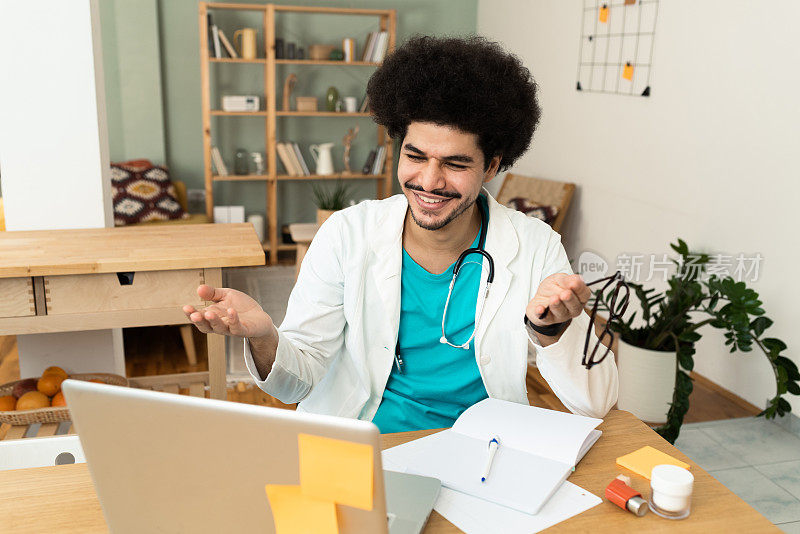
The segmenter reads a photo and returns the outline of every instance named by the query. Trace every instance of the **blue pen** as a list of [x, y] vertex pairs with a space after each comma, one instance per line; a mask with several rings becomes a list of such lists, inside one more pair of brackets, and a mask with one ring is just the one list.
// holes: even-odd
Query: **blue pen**
[[489, 443], [488, 454], [487, 461], [481, 477], [481, 482], [485, 482], [493, 463], [493, 460], [499, 446], [499, 441], [497, 437], [494, 437]]

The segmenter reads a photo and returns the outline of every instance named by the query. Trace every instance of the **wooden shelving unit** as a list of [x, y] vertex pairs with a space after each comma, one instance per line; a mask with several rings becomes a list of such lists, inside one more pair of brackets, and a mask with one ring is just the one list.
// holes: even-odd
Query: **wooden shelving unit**
[[[392, 183], [392, 142], [383, 126], [378, 126], [377, 137], [386, 147], [386, 159], [382, 173], [377, 175], [355, 173], [349, 174], [294, 176], [277, 174], [277, 118], [310, 117], [345, 118], [368, 117], [370, 113], [314, 112], [281, 111], [277, 109], [276, 65], [299, 65], [353, 67], [378, 67], [380, 63], [357, 61], [351, 62], [324, 60], [302, 60], [276, 59], [274, 46], [276, 17], [281, 13], [298, 13], [334, 15], [359, 15], [379, 18], [379, 30], [389, 32], [388, 53], [394, 50], [396, 42], [396, 10], [363, 9], [265, 4], [235, 4], [199, 2], [199, 13], [202, 101], [202, 117], [206, 204], [206, 213], [212, 220], [214, 201], [213, 186], [215, 182], [242, 182], [263, 181], [267, 183], [266, 204], [267, 239], [262, 245], [268, 253], [270, 264], [276, 265], [279, 251], [296, 249], [296, 245], [280, 243], [278, 235], [277, 187], [279, 182], [313, 180], [352, 179], [376, 181], [378, 199], [390, 196]], [[211, 158], [212, 137], [211, 117], [253, 117], [265, 119], [265, 133], [266, 175], [220, 176], [213, 174]], [[265, 58], [247, 59], [213, 58], [209, 53], [207, 14], [211, 10], [236, 10], [262, 12]], [[258, 112], [226, 112], [211, 108], [210, 65], [215, 63], [238, 63], [263, 65], [266, 109]]]

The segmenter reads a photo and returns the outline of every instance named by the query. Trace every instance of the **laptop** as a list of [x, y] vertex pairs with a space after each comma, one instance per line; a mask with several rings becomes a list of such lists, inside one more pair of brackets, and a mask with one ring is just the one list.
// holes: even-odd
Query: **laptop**
[[112, 533], [179, 532], [276, 532], [264, 485], [268, 484], [299, 484], [298, 453], [298, 433], [303, 433], [372, 445], [374, 453], [373, 509], [368, 511], [337, 504], [339, 533], [364, 533], [417, 534], [423, 529], [441, 487], [438, 479], [382, 470], [379, 430], [370, 422], [308, 413], [66, 379], [62, 386], [107, 523]]

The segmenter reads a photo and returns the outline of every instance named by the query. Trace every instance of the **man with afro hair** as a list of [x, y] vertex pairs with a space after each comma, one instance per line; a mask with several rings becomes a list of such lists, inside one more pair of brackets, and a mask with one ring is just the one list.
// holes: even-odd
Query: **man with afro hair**
[[372, 116], [399, 144], [397, 176], [402, 193], [383, 200], [364, 202], [334, 214], [319, 230], [305, 257], [282, 324], [278, 329], [256, 301], [237, 290], [200, 286], [198, 294], [213, 305], [201, 311], [185, 305], [184, 312], [201, 331], [245, 337], [245, 361], [259, 388], [286, 403], [300, 402], [297, 410], [371, 420], [383, 433], [450, 426], [466, 408], [487, 397], [527, 404], [526, 380], [528, 344], [534, 344], [538, 367], [561, 401], [574, 413], [602, 418], [617, 399], [617, 372], [612, 354], [589, 371], [580, 364], [589, 320], [583, 309], [591, 294], [581, 277], [573, 274], [558, 234], [545, 223], [498, 204], [482, 186], [507, 169], [527, 150], [540, 117], [535, 81], [519, 59], [483, 37], [443, 38], [416, 35], [388, 57], [369, 80], [367, 91]]

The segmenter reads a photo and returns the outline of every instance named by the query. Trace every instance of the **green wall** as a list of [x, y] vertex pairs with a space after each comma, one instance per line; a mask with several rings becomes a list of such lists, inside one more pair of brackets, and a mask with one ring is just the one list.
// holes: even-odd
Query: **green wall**
[[[151, 108], [124, 89], [124, 84], [133, 80], [122, 72], [132, 64], [158, 65], [160, 72], [160, 97], [163, 102], [163, 137], [166, 160], [173, 178], [185, 181], [190, 188], [204, 188], [203, 170], [198, 11], [198, 0], [134, 0], [138, 4], [156, 3], [158, 34], [155, 38], [146, 33], [151, 42], [160, 42], [160, 57], [141, 59], [136, 63], [125, 60], [126, 54], [143, 54], [132, 46], [124, 49], [123, 40], [136, 39], [136, 28], [117, 34], [116, 43], [106, 37], [104, 17], [104, 53], [115, 47], [114, 54], [120, 57], [117, 74], [106, 58], [106, 72], [119, 77], [119, 82], [107, 77], [110, 138], [124, 130], [125, 138], [150, 136], [150, 131], [133, 116], [115, 110], [123, 99], [124, 108], [132, 106]], [[477, 0], [406, 0], [401, 2], [384, 0], [338, 2], [293, 0], [282, 4], [384, 9], [397, 8], [398, 45], [415, 33], [438, 35], [466, 35], [476, 32]], [[337, 170], [341, 167], [342, 137], [349, 127], [360, 124], [360, 132], [351, 149], [351, 168], [360, 169], [369, 151], [376, 143], [377, 126], [368, 118], [284, 118], [278, 117], [278, 140], [297, 141], [311, 166], [308, 144], [330, 141], [336, 143], [333, 154]], [[340, 44], [343, 37], [355, 37], [360, 55], [367, 33], [378, 29], [378, 17], [279, 13], [276, 37], [295, 42], [307, 50], [310, 43]], [[299, 79], [293, 95], [317, 96], [322, 107], [327, 88], [334, 84], [342, 96], [356, 95], [360, 102], [373, 67], [281, 65], [276, 72], [279, 106], [284, 77], [294, 71]], [[244, 117], [213, 117], [212, 121], [213, 143], [219, 146], [227, 165], [232, 169], [236, 148], [264, 152], [264, 118]], [[211, 64], [212, 108], [220, 108], [219, 96], [223, 94], [257, 94], [263, 97], [263, 66], [256, 64]], [[315, 216], [310, 183], [286, 182], [278, 185], [279, 223], [311, 221]], [[246, 214], [265, 212], [266, 187], [264, 183], [215, 183], [215, 204], [245, 205]], [[235, 28], [248, 27], [258, 28], [259, 48], [263, 40], [262, 17], [256, 13], [216, 10], [215, 22], [231, 39]], [[374, 198], [376, 193], [374, 181], [353, 181], [352, 198]], [[118, 9], [132, 0], [107, 0]], [[149, 157], [128, 153], [125, 157]], [[110, 143], [113, 147], [120, 142], [115, 138]], [[239, 3], [264, 3], [241, 0]], [[112, 128], [114, 120], [122, 123]]]
[[163, 106], [157, 0], [103, 0], [99, 2], [103, 56], [110, 159], [114, 161], [143, 158], [147, 158], [158, 164], [166, 164]]

